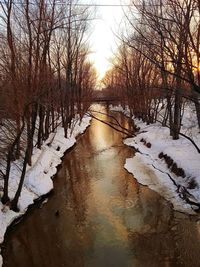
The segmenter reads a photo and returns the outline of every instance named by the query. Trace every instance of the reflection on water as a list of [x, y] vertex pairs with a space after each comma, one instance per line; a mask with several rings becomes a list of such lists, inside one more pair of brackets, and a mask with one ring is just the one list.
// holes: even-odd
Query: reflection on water
[[[134, 266], [138, 267], [165, 266], [184, 266], [193, 267], [200, 266], [200, 257], [199, 253], [200, 243], [200, 231], [195, 219], [179, 213], [175, 213], [167, 202], [156, 193], [143, 186], [140, 186], [132, 176], [124, 170], [123, 166], [126, 158], [133, 155], [132, 150], [122, 144], [122, 134], [93, 119], [92, 125], [82, 137], [80, 137], [75, 148], [65, 156], [62, 166], [55, 180], [55, 192], [42, 209], [36, 209], [8, 235], [3, 253], [6, 259], [4, 266], [9, 267], [17, 266], [24, 267], [58, 267], [62, 266], [69, 267], [89, 266], [94, 267], [119, 267]], [[128, 127], [128, 121], [121, 114], [113, 113], [124, 127]], [[98, 115], [101, 119], [110, 120], [106, 115]], [[95, 109], [104, 109], [96, 104]], [[59, 209], [59, 216], [54, 215]]]

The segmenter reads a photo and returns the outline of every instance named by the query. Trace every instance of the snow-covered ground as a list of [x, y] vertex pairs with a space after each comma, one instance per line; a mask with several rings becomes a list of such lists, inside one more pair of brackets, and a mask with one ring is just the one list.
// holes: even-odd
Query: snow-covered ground
[[[41, 150], [35, 148], [32, 159], [32, 166], [27, 168], [27, 170], [24, 185], [19, 201], [19, 205], [20, 212], [16, 213], [11, 210], [0, 202], [0, 245], [4, 239], [4, 235], [8, 226], [18, 217], [25, 213], [29, 205], [33, 204], [34, 200], [47, 193], [53, 189], [53, 182], [51, 178], [57, 171], [57, 167], [60, 163], [65, 151], [74, 145], [76, 141], [76, 137], [80, 134], [84, 132], [87, 127], [89, 126], [91, 118], [86, 115], [82, 120], [80, 126], [78, 120], [71, 134], [71, 129], [69, 129], [69, 133], [70, 137], [66, 139], [64, 136], [64, 131], [62, 127], [58, 127], [56, 133], [52, 133], [47, 141], [46, 141]], [[19, 168], [20, 162], [16, 162], [12, 166], [9, 184], [9, 195], [12, 199], [16, 191], [18, 185], [20, 174]], [[0, 267], [2, 266], [2, 258], [0, 254]], [[0, 186], [3, 186], [2, 182], [4, 181], [0, 180]], [[0, 191], [1, 195], [3, 193]]]
[[[140, 129], [136, 137], [125, 139], [124, 143], [129, 146], [133, 147], [138, 151], [133, 158], [129, 158], [126, 160], [125, 167], [141, 184], [146, 185], [153, 190], [157, 192], [172, 203], [175, 210], [192, 214], [196, 213], [193, 211], [199, 207], [191, 203], [200, 203], [200, 155], [190, 141], [180, 135], [180, 140], [172, 140], [169, 133], [169, 129], [158, 123], [147, 125], [140, 120], [133, 117], [135, 123]], [[183, 120], [183, 125], [181, 132], [191, 137], [200, 148], [200, 136], [195, 113], [192, 106], [190, 106], [185, 108]], [[124, 110], [120, 107], [111, 107], [112, 110], [124, 112], [129, 117], [129, 112], [127, 108]], [[176, 164], [176, 169], [175, 174], [172, 170], [172, 162]]]

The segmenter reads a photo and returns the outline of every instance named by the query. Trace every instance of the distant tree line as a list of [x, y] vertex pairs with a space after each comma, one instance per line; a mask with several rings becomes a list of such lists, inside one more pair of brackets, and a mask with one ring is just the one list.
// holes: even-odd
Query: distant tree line
[[[87, 58], [89, 52], [89, 48], [87, 44], [87, 35], [88, 27], [91, 16], [88, 7], [78, 7], [75, 0], [60, 1], [52, 0], [2, 0], [0, 3], [0, 177], [4, 180], [3, 195], [1, 199], [3, 203], [10, 203], [12, 209], [17, 211], [17, 205], [24, 181], [27, 165], [31, 165], [31, 159], [34, 146], [41, 149], [43, 142], [48, 139], [50, 133], [55, 132], [59, 124], [63, 126], [66, 138], [68, 135], [68, 130], [77, 113], [81, 119], [90, 105], [89, 100], [95, 85], [96, 79], [96, 75], [93, 67]], [[13, 199], [10, 201], [8, 190], [9, 180], [12, 163], [19, 158], [24, 160], [21, 166], [21, 176], [18, 188]]]
[[160, 118], [159, 107], [166, 107], [162, 119], [162, 124], [167, 125], [170, 129], [170, 133], [173, 139], [179, 139], [182, 117], [185, 102], [193, 102], [196, 112], [198, 125], [200, 129], [200, 22], [200, 0], [132, 0], [132, 6], [126, 14], [126, 30], [120, 37], [121, 43], [117, 53], [113, 61], [113, 68], [106, 75], [103, 81], [108, 92], [114, 92], [120, 96], [123, 103], [127, 103], [130, 109], [131, 113], [149, 123], [156, 122]]

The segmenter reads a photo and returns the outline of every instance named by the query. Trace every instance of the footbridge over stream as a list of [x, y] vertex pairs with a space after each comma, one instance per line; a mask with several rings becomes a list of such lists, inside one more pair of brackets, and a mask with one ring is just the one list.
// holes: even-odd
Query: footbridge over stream
[[121, 98], [119, 96], [115, 95], [109, 95], [105, 93], [102, 91], [98, 91], [94, 92], [94, 94], [92, 98], [92, 102], [94, 103], [98, 103], [113, 104], [119, 104], [121, 100]]

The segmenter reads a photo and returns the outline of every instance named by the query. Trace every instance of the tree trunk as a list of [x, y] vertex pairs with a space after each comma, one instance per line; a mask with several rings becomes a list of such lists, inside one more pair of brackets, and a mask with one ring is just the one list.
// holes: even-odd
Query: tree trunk
[[40, 105], [39, 110], [39, 122], [38, 137], [37, 146], [40, 150], [41, 149], [43, 137], [43, 132], [45, 131], [43, 131], [44, 115], [44, 107], [43, 109], [42, 105]]
[[24, 160], [23, 167], [20, 180], [18, 188], [14, 197], [12, 201], [11, 202], [11, 209], [16, 212], [20, 211], [19, 210], [17, 204], [18, 206], [18, 201], [21, 194], [22, 189], [25, 177], [27, 164], [28, 163], [28, 159], [29, 149], [30, 149], [28, 145], [27, 147]]
[[179, 139], [179, 134], [181, 126], [181, 101], [182, 103], [181, 99], [182, 97], [180, 96], [179, 89], [177, 89], [175, 93], [175, 97], [174, 112], [174, 116], [173, 129], [172, 134], [173, 140], [175, 140]]
[[9, 151], [8, 154], [7, 158], [7, 162], [6, 173], [4, 177], [4, 181], [3, 196], [1, 200], [3, 204], [5, 204], [10, 200], [8, 194], [8, 185], [10, 172], [11, 162], [12, 152], [14, 151]]
[[45, 140], [48, 139], [49, 135], [49, 130], [50, 126], [49, 128], [50, 122], [50, 111], [51, 110], [47, 109], [45, 121], [45, 132], [44, 136]]
[[4, 177], [4, 185], [2, 201], [3, 204], [7, 203], [9, 201], [8, 190], [8, 186], [10, 173], [11, 163], [12, 158], [14, 149], [19, 140], [24, 129], [25, 124], [24, 120], [23, 120], [21, 128], [13, 142], [9, 149], [7, 157], [7, 160], [6, 173]]
[[200, 128], [200, 104], [198, 99], [195, 99], [194, 103], [195, 103], [196, 112], [198, 124], [199, 130]]

